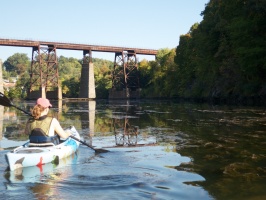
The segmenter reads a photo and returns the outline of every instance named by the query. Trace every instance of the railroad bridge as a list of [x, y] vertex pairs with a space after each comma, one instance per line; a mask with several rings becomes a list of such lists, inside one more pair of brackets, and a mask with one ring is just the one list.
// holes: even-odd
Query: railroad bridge
[[28, 99], [36, 99], [41, 96], [53, 99], [62, 99], [62, 90], [59, 81], [57, 58], [56, 49], [73, 50], [79, 50], [83, 51], [83, 58], [81, 74], [79, 98], [90, 99], [96, 99], [94, 73], [94, 69], [92, 61], [92, 52], [115, 52], [114, 65], [112, 72], [112, 88], [109, 92], [109, 99], [121, 99], [138, 98], [140, 94], [140, 90], [138, 78], [137, 54], [144, 55], [152, 55], [156, 56], [158, 50], [109, 46], [81, 44], [56, 42], [39, 41], [29, 40], [3, 39], [0, 38], [0, 46], [32, 47], [32, 52], [30, 74], [30, 87], [27, 92]]

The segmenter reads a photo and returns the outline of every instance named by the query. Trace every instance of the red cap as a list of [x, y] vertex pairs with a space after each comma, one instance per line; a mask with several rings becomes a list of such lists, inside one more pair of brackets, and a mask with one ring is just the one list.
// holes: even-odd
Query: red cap
[[51, 105], [49, 100], [45, 98], [40, 98], [38, 99], [36, 104], [40, 105], [45, 108], [50, 107], [52, 107], [52, 105]]

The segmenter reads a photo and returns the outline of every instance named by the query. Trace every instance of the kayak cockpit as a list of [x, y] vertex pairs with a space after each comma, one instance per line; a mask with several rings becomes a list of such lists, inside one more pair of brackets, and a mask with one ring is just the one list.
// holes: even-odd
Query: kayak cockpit
[[14, 152], [14, 153], [19, 154], [25, 154], [40, 153], [47, 152], [50, 150], [43, 148], [29, 148], [25, 149], [20, 149]]

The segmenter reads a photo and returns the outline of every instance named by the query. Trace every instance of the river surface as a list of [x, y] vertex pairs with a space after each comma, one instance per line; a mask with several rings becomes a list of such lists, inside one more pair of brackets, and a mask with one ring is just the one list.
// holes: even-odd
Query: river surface
[[[30, 167], [12, 172], [8, 171], [5, 156], [7, 152], [27, 141], [27, 137], [23, 132], [28, 116], [14, 107], [0, 107], [0, 199], [10, 200], [17, 199], [128, 199], [158, 199], [205, 200], [209, 199], [234, 200], [259, 200], [266, 199], [266, 111], [264, 107], [252, 107], [218, 106], [203, 104], [182, 103], [167, 101], [99, 101], [79, 102], [63, 100], [64, 101], [54, 101], [50, 114], [58, 118], [64, 128], [74, 125], [85, 141], [97, 148], [110, 150], [106, 153], [95, 154], [94, 150], [82, 144], [77, 153], [68, 158], [59, 161], [59, 164], [47, 164], [40, 167]], [[13, 104], [28, 112], [35, 102], [15, 102]]]

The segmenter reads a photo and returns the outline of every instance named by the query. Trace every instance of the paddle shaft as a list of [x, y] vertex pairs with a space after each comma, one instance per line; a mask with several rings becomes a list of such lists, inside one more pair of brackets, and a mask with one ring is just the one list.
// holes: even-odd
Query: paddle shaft
[[11, 106], [14, 107], [19, 110], [30, 116], [32, 116], [32, 114], [16, 106], [12, 104]]
[[[70, 135], [70, 137], [83, 144], [93, 149], [94, 149], [93, 147], [81, 140], [72, 135]], [[95, 149], [95, 150], [96, 150], [97, 149]]]
[[102, 149], [96, 149], [92, 147], [92, 146], [85, 142], [79, 139], [72, 135], [70, 135], [70, 137], [79, 142], [91, 148], [97, 153], [101, 153], [108, 152], [108, 150]]

